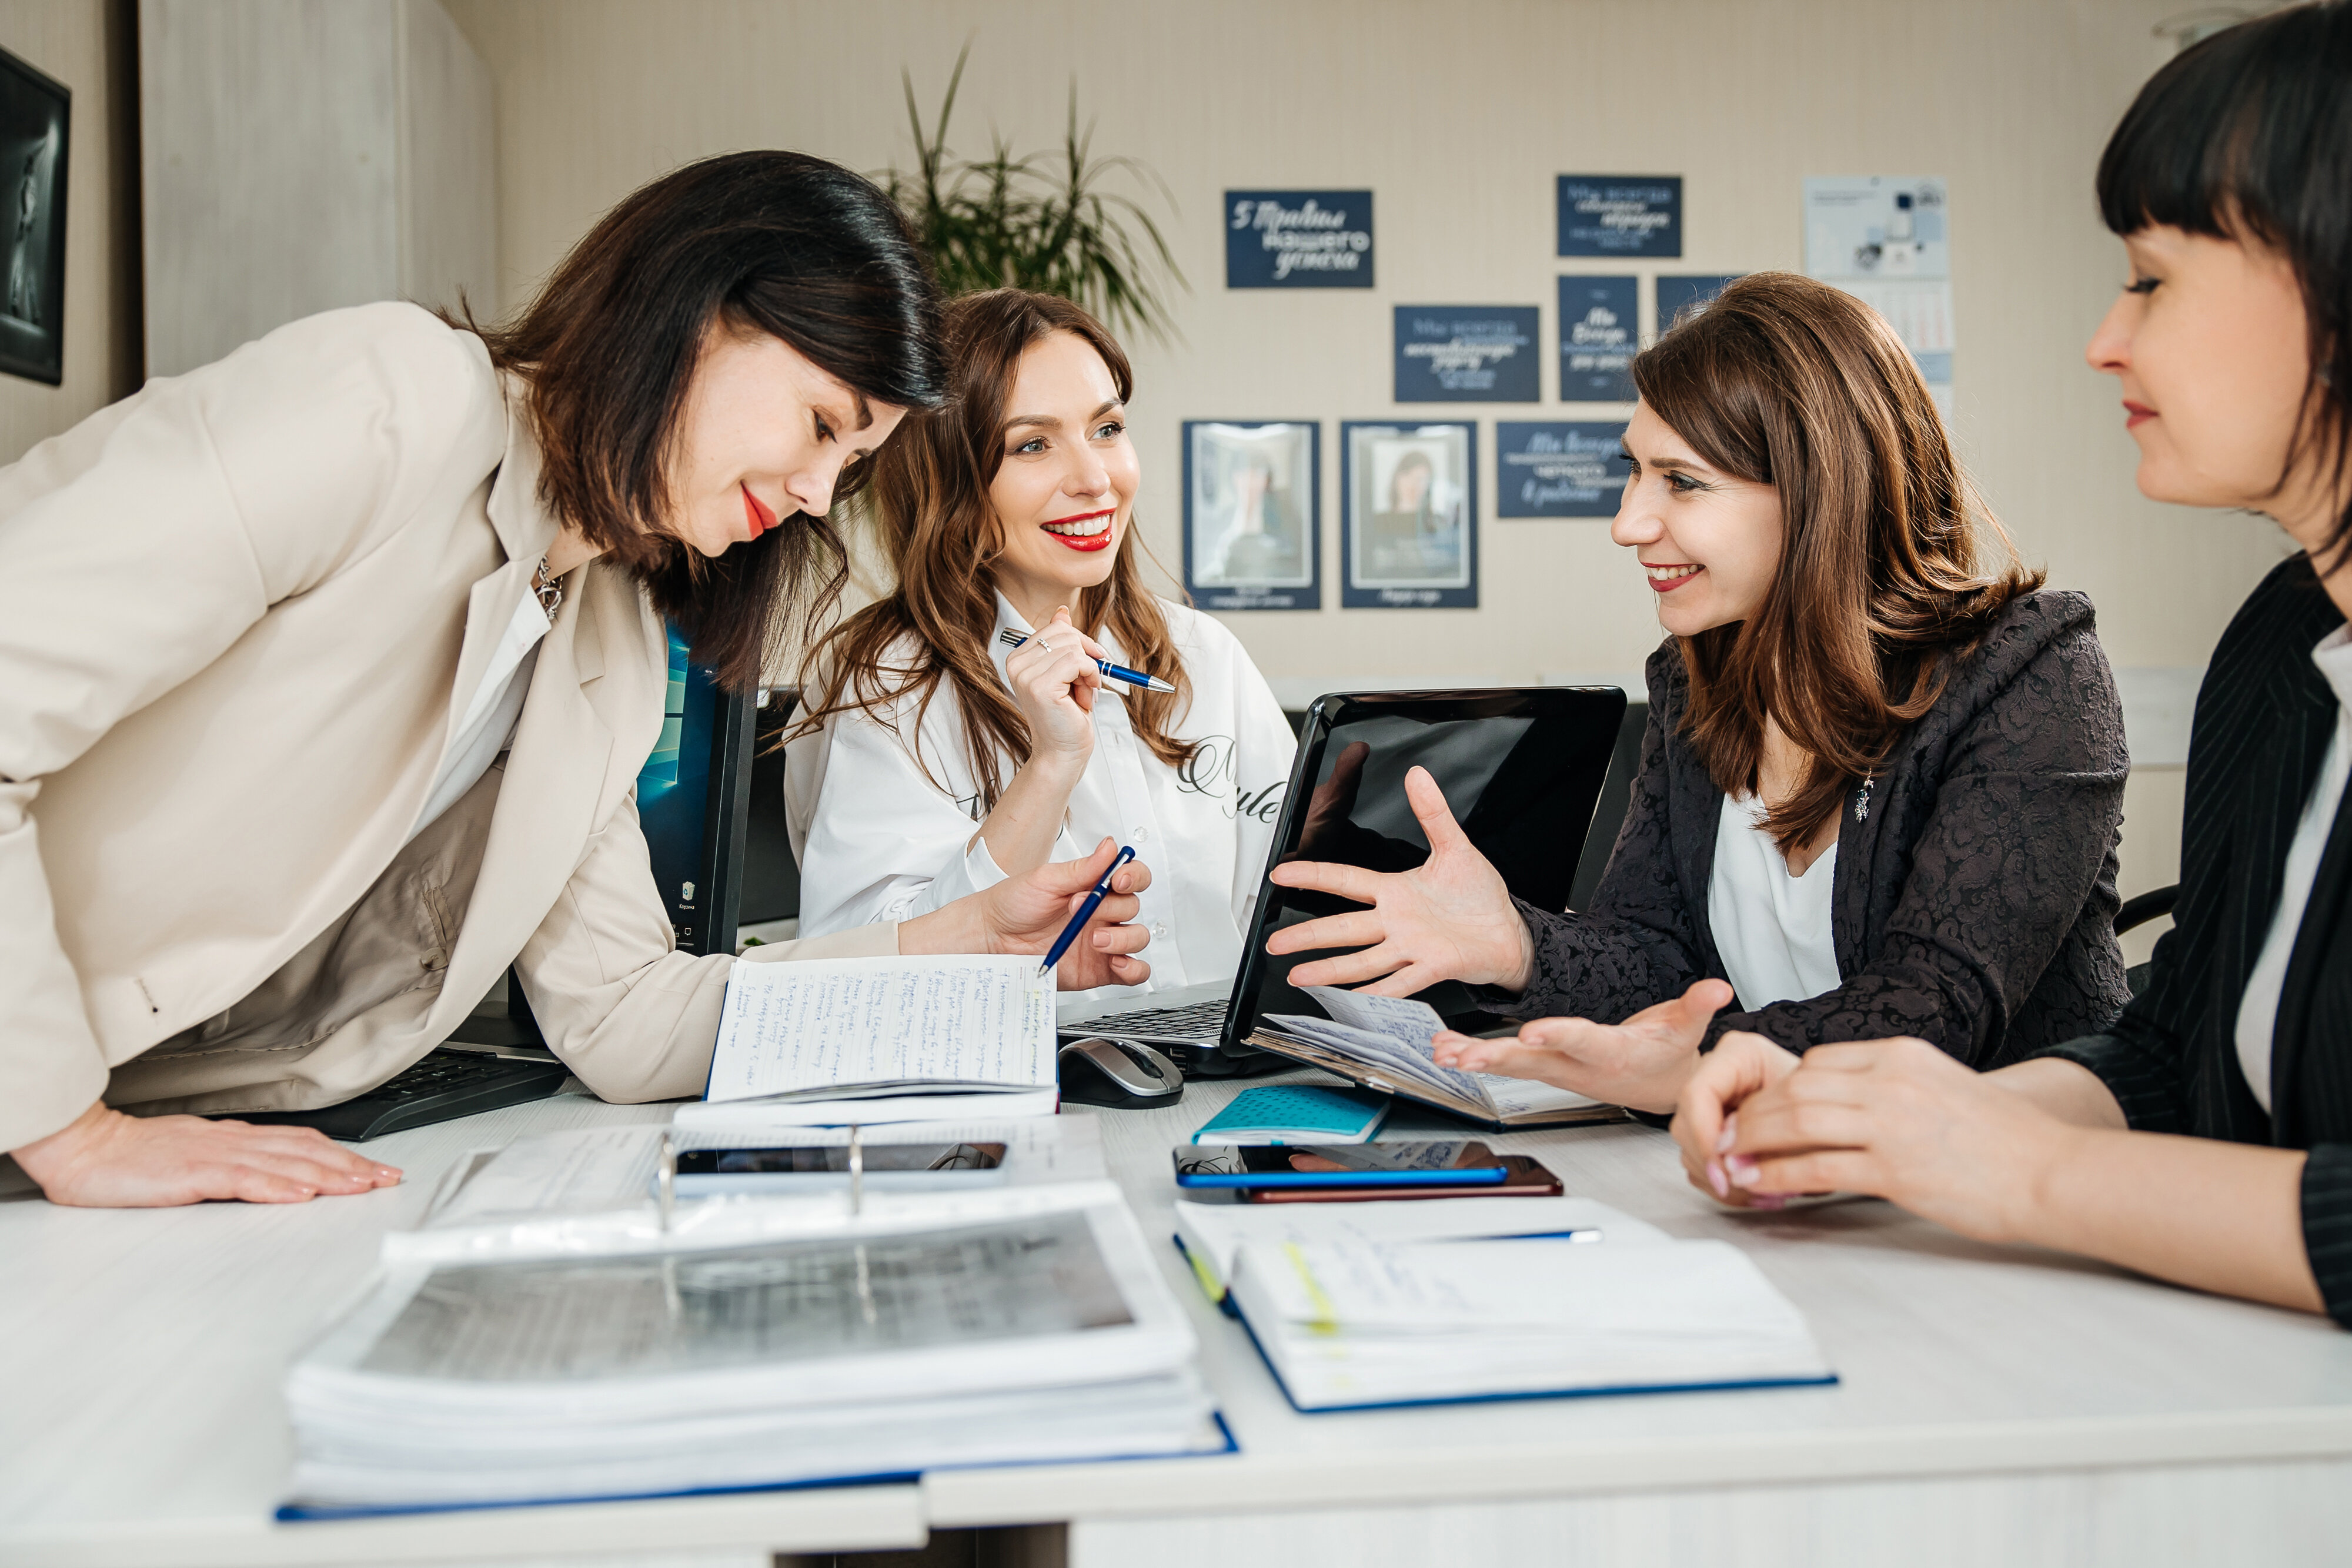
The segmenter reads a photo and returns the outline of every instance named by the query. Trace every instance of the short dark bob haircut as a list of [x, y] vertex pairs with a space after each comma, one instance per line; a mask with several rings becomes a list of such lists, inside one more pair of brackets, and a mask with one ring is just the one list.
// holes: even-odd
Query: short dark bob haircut
[[[802, 516], [712, 559], [667, 531], [669, 466], [702, 346], [713, 326], [776, 337], [869, 401], [913, 409], [935, 407], [946, 394], [938, 291], [896, 205], [869, 182], [831, 162], [797, 152], [759, 150], [688, 164], [640, 188], [604, 215], [560, 264], [523, 313], [500, 328], [476, 327], [499, 368], [514, 371], [528, 386], [527, 412], [542, 455], [541, 501], [634, 574], [727, 689], [752, 688], [768, 663], [835, 601], [847, 571], [842, 541], [826, 518]], [[842, 474], [835, 498], [855, 494], [866, 479], [863, 462]]]
[[[2341, 0], [2323, 0], [2274, 12], [2220, 32], [2179, 54], [2148, 80], [2115, 131], [2099, 162], [2097, 193], [2103, 220], [2119, 236], [2160, 225], [2211, 237], [2260, 244], [2284, 257], [2299, 281], [2308, 324], [2312, 414], [2294, 436], [2284, 466], [2289, 471], [2317, 451], [2341, 484], [2352, 449], [2352, 10]], [[2314, 567], [2326, 574], [2342, 566], [2352, 540], [2352, 509], [2338, 517]]]

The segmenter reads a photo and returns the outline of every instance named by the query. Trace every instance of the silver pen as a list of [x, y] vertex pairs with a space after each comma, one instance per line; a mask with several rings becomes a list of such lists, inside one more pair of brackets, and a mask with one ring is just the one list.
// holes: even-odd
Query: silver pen
[[[1167, 681], [1103, 660], [1092, 660], [1097, 667], [1106, 677], [1140, 687], [1150, 692], [1171, 694], [1177, 689]], [[1028, 636], [1006, 627], [1000, 632], [1000, 642], [1016, 648], [1030, 640]]]

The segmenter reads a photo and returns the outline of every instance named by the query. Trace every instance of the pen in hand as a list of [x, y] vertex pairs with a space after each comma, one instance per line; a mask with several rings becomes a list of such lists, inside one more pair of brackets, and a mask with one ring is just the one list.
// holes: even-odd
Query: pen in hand
[[1073, 944], [1110, 891], [1113, 878], [1121, 867], [1135, 858], [1136, 852], [1131, 846], [1122, 846], [1109, 866], [1046, 954], [1040, 973], [1050, 973]]
[[[1175, 688], [1171, 684], [1143, 673], [1098, 659], [1091, 661], [1106, 677], [1158, 693], [1173, 693]], [[1030, 636], [1006, 627], [1000, 632], [1000, 642], [1017, 648], [1030, 640]]]

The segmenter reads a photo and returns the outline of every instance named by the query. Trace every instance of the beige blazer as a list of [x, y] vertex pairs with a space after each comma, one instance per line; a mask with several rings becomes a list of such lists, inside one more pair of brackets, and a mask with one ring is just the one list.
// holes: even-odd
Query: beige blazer
[[[511, 749], [469, 794], [411, 842], [407, 838], [458, 719], [557, 525], [537, 498], [538, 452], [479, 340], [409, 305], [338, 310], [294, 323], [191, 375], [156, 382], [0, 470], [0, 1150], [61, 1128], [99, 1098], [146, 1111], [311, 1108], [373, 1087], [443, 1041], [512, 962], [552, 1047], [598, 1094], [628, 1102], [700, 1092], [730, 959], [677, 954], [635, 814], [634, 784], [661, 727], [667, 648], [657, 617], [624, 573], [593, 561], [575, 573], [541, 653]], [[896, 952], [895, 925], [752, 950], [762, 959]]]

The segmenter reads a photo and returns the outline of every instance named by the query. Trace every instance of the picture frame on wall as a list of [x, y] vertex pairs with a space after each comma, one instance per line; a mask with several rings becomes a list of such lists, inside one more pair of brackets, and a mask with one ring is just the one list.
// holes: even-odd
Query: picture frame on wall
[[1478, 513], [1476, 486], [1476, 425], [1468, 422], [1342, 422], [1340, 437], [1342, 467], [1341, 603], [1343, 608], [1475, 608], [1478, 602]]
[[0, 371], [54, 386], [62, 382], [68, 159], [71, 90], [12, 54], [0, 49]]
[[1197, 607], [1213, 611], [1320, 610], [1321, 604], [1319, 522], [1319, 421], [1185, 421], [1182, 426], [1184, 586]]

